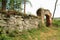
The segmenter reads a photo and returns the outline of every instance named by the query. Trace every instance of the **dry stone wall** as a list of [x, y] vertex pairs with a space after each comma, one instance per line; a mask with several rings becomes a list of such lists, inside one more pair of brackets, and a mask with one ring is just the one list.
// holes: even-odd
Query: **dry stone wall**
[[5, 30], [17, 30], [21, 31], [24, 30], [28, 30], [29, 28], [29, 30], [33, 28], [38, 28], [38, 27], [40, 20], [38, 17], [30, 15], [25, 15], [27, 16], [21, 15], [10, 15], [10, 17], [6, 17], [6, 15], [4, 14], [0, 14], [0, 27], [4, 27]]

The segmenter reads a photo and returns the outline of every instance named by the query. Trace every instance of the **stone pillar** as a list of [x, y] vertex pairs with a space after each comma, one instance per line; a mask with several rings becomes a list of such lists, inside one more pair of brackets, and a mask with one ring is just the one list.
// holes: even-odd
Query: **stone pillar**
[[43, 26], [44, 24], [44, 10], [42, 10], [41, 13], [41, 22]]
[[49, 19], [50, 23], [49, 21], [50, 25], [48, 26], [52, 26], [52, 20], [51, 15]]

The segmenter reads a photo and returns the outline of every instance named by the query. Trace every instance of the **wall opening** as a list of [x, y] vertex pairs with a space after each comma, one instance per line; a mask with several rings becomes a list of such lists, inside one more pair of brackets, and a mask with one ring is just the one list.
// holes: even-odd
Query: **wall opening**
[[46, 14], [45, 17], [46, 15], [46, 26], [50, 26], [51, 25], [50, 20], [50, 16]]

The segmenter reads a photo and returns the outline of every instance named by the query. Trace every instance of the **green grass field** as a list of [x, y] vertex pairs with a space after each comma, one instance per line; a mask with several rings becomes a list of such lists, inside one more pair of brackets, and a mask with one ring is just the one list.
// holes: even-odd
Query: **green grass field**
[[20, 32], [16, 31], [16, 30], [9, 33], [7, 32], [6, 34], [2, 27], [0, 27], [0, 40], [60, 40], [60, 20], [54, 20], [53, 22], [53, 26], [51, 27], [41, 27], [38, 29], [34, 29], [26, 31], [23, 30], [23, 32]]

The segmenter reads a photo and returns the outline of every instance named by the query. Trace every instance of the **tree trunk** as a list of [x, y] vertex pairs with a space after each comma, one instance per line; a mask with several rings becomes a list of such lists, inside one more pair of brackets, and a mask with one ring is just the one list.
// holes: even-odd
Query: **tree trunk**
[[26, 12], [26, 0], [24, 0], [24, 15]]
[[53, 19], [54, 17], [54, 16], [56, 9], [57, 4], [58, 0], [56, 0], [55, 4], [54, 8], [55, 6], [53, 14]]
[[2, 10], [6, 10], [6, 4], [7, 0], [2, 0]]

